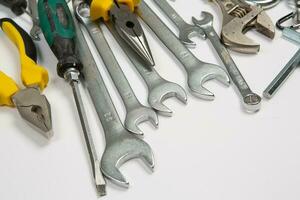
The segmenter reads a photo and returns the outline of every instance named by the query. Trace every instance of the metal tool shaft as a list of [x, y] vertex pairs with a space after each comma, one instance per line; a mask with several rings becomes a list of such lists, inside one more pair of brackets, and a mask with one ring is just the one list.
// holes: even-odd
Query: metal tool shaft
[[41, 30], [39, 26], [38, 14], [37, 5], [37, 1], [35, 0], [28, 0], [29, 7], [30, 13], [30, 17], [32, 18], [32, 22], [33, 24], [31, 29], [30, 32], [31, 37], [35, 40], [40, 40], [39, 34], [41, 33]]
[[83, 103], [81, 93], [79, 87], [79, 73], [78, 71], [74, 69], [75, 70], [68, 71], [66, 76], [67, 82], [68, 80], [72, 88], [75, 101], [81, 124], [85, 139], [86, 145], [89, 155], [92, 167], [94, 177], [98, 193], [102, 196], [106, 194], [105, 188], [105, 184], [106, 184], [101, 172], [100, 167], [100, 160], [98, 157], [95, 146], [94, 142], [93, 137], [90, 130], [88, 121], [87, 117]]
[[266, 89], [264, 92], [264, 97], [268, 99], [271, 99], [291, 75], [298, 66], [298, 65], [300, 61], [300, 48], [295, 54], [289, 61], [286, 65], [280, 72], [276, 77], [270, 84]]
[[[79, 55], [83, 62], [84, 67], [83, 72], [87, 87], [100, 120], [104, 130], [106, 143], [106, 147], [101, 160], [101, 170], [106, 177], [117, 184], [128, 188], [129, 183], [121, 173], [118, 168], [125, 162], [135, 158], [141, 158], [148, 167], [153, 168], [154, 166], [154, 160], [152, 151], [149, 145], [139, 138], [133, 135], [128, 131], [123, 126], [112, 101], [110, 96], [90, 50], [81, 29], [77, 21], [75, 25], [77, 28], [77, 37], [79, 49]], [[75, 9], [79, 2], [74, 1], [73, 6]]]
[[[300, 62], [300, 48], [294, 55], [280, 72], [265, 90], [264, 93], [264, 97], [268, 99], [271, 99], [285, 82], [291, 75], [298, 66]], [[290, 40], [291, 40], [295, 42], [300, 43], [300, 34], [296, 31], [291, 28], [284, 28], [283, 32], [283, 36]]]

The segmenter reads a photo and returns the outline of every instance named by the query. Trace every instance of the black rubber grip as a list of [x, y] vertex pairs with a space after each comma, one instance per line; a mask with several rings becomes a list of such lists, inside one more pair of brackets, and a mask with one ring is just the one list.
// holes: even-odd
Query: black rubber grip
[[83, 66], [77, 56], [75, 48], [75, 43], [73, 39], [65, 38], [59, 37], [61, 36], [56, 36], [54, 39], [53, 45], [51, 47], [52, 50], [57, 57], [59, 62], [58, 61], [57, 68], [57, 73], [60, 77], [64, 78], [64, 75], [66, 71], [72, 68], [74, 68], [80, 71], [82, 70]]
[[27, 7], [27, 1], [25, 0], [0, 0], [0, 4], [1, 4], [11, 9], [11, 10], [14, 14], [18, 16], [19, 15], [23, 14]]
[[[25, 48], [25, 52], [27, 56], [31, 58], [32, 60], [36, 62], [37, 60], [37, 52], [36, 47], [32, 39], [28, 34], [27, 32], [23, 30], [20, 26], [11, 19], [9, 18], [2, 18], [1, 20], [0, 18], [0, 23], [1, 29], [4, 22], [7, 22], [13, 25], [19, 33], [21, 36], [23, 40]], [[8, 34], [14, 34], [12, 33], [5, 33]]]

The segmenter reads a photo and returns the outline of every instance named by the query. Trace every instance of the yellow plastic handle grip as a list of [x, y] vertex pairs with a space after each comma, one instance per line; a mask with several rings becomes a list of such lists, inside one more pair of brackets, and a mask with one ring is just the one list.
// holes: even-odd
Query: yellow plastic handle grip
[[[1, 25], [2, 29], [10, 39], [17, 47], [19, 51], [21, 63], [21, 78], [24, 85], [28, 87], [29, 86], [36, 85], [42, 90], [47, 86], [49, 79], [48, 73], [46, 69], [38, 65], [34, 59], [32, 55], [36, 55], [36, 49], [29, 35], [14, 22], [8, 19], [4, 21], [3, 20]], [[31, 47], [27, 46], [25, 45], [31, 45]], [[31, 58], [29, 54], [32, 53]], [[35, 52], [29, 52], [31, 51], [35, 51]]]
[[[114, 5], [114, 1], [112, 0], [93, 0], [90, 6], [90, 14], [91, 20], [96, 20], [100, 18], [103, 18], [104, 21], [108, 21], [109, 19], [109, 11], [112, 7]], [[140, 0], [116, 0], [119, 2], [117, 3], [125, 4], [129, 7], [132, 12], [134, 11], [135, 7], [137, 7], [140, 2]]]
[[14, 80], [9, 77], [2, 72], [0, 70], [0, 105], [3, 106], [14, 106], [14, 103], [13, 103], [11, 98], [15, 93], [19, 91], [19, 89], [17, 85], [14, 81]]

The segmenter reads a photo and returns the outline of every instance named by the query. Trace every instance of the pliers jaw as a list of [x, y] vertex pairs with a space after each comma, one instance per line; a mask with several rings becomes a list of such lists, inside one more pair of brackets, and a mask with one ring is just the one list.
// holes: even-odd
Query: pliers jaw
[[253, 28], [267, 37], [273, 39], [275, 35], [275, 28], [270, 18], [263, 9], [257, 6], [251, 6], [241, 1], [237, 0], [214, 0], [219, 6], [222, 11], [223, 15], [223, 24], [221, 36], [222, 40], [225, 45], [233, 50], [244, 53], [256, 53], [260, 50], [260, 45], [255, 42], [251, 39], [244, 35], [249, 30]]
[[115, 27], [118, 33], [134, 50], [145, 62], [148, 66], [154, 66], [155, 64], [152, 54], [145, 35], [141, 25], [134, 13], [131, 12], [127, 5], [121, 4], [115, 5], [117, 4], [115, 4], [110, 11], [110, 16], [111, 20]]
[[45, 137], [49, 139], [53, 136], [52, 127], [52, 123], [51, 110], [50, 105], [46, 97], [40, 93], [39, 89], [34, 87], [30, 87], [21, 90], [12, 96], [12, 99], [20, 114], [22, 118], [34, 127], [38, 129]]

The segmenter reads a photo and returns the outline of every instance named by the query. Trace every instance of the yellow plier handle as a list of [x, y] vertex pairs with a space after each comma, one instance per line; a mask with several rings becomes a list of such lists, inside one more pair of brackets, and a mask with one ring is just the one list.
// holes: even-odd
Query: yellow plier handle
[[[100, 18], [103, 18], [104, 21], [108, 21], [109, 19], [109, 12], [112, 7], [114, 4], [114, 0], [91, 0], [90, 3], [90, 16], [92, 20], [96, 20]], [[126, 4], [132, 12], [134, 11], [135, 7], [137, 7], [141, 0], [117, 0], [118, 3], [122, 4]]]
[[49, 79], [47, 70], [43, 67], [39, 66], [36, 62], [37, 62], [37, 51], [35, 45], [32, 40], [30, 36], [18, 25], [11, 19], [7, 18], [2, 18], [4, 19], [0, 19], [0, 26], [4, 32], [9, 38], [17, 47], [19, 51], [21, 63], [21, 78], [23, 83], [26, 87], [35, 86], [39, 87], [41, 91], [47, 86]]
[[12, 101], [11, 97], [20, 90], [15, 81], [2, 72], [0, 70], [0, 106], [14, 106], [14, 104]]

